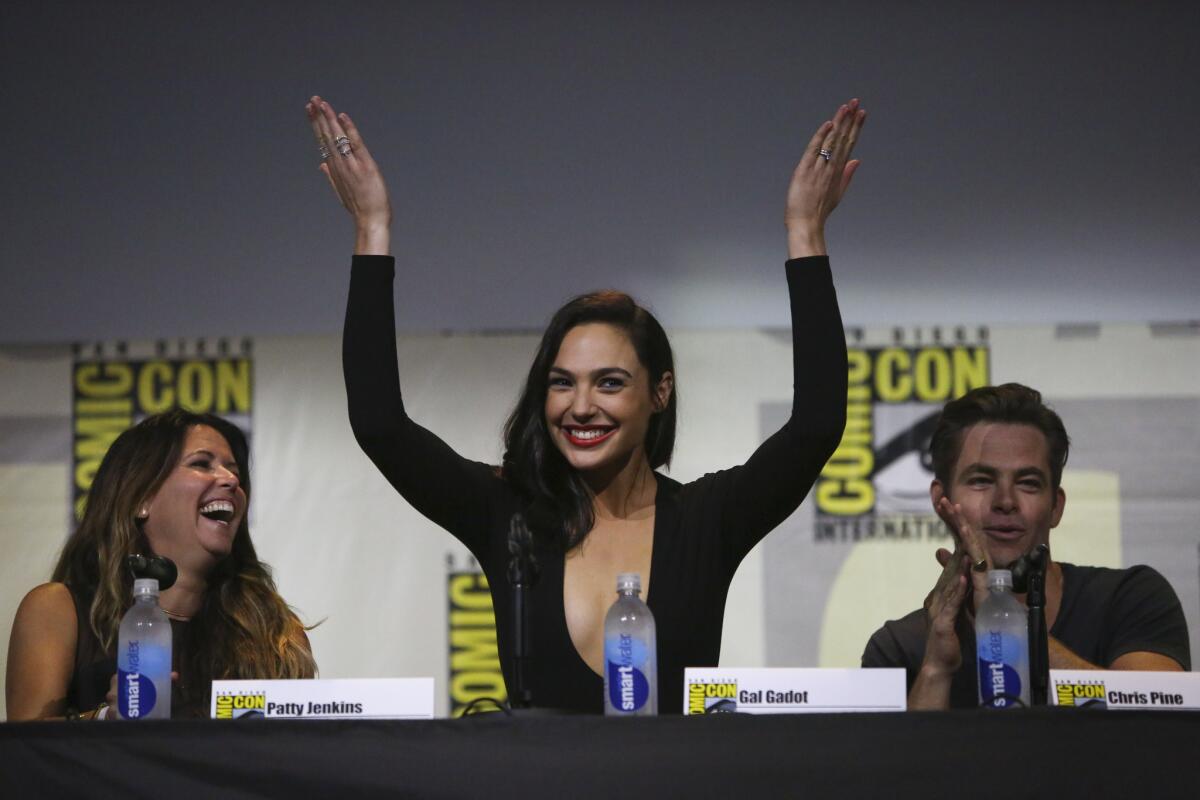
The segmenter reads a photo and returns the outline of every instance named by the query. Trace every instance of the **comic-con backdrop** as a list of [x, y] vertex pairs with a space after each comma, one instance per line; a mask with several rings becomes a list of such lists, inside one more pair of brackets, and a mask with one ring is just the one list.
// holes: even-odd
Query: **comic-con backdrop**
[[[728, 599], [721, 662], [731, 666], [853, 666], [877, 625], [917, 607], [937, 576], [934, 551], [948, 540], [929, 508], [925, 442], [940, 404], [978, 385], [1018, 380], [1040, 389], [1064, 417], [1073, 444], [1064, 479], [1068, 508], [1051, 542], [1059, 560], [1098, 565], [1151, 564], [1165, 574], [1181, 597], [1193, 636], [1193, 660], [1200, 648], [1200, 327], [1185, 325], [870, 328], [849, 330], [848, 424], [842, 442], [802, 507], [751, 554], [738, 573]], [[23, 593], [49, 577], [57, 553], [82, 506], [99, 460], [115, 435], [145, 415], [178, 405], [228, 416], [251, 436], [254, 486], [250, 522], [259, 553], [272, 567], [283, 595], [314, 628], [310, 635], [323, 677], [435, 676], [440, 714], [453, 714], [478, 697], [503, 697], [488, 587], [468, 552], [401, 500], [360, 451], [348, 427], [337, 337], [247, 339], [216, 336], [211, 339], [0, 347], [0, 603], [0, 623], [6, 630]], [[741, 461], [787, 417], [792, 385], [789, 337], [782, 331], [673, 332], [681, 400], [680, 436], [671, 474], [683, 481]], [[407, 407], [413, 417], [470, 458], [496, 463], [501, 429], [538, 340], [531, 335], [405, 336], [397, 340]], [[0, 662], [7, 653], [7, 636], [0, 638]]]

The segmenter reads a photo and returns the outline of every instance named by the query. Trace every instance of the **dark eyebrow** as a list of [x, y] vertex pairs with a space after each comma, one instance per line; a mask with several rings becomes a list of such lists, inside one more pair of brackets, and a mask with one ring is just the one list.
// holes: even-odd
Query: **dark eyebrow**
[[1038, 467], [1034, 466], [1028, 466], [1017, 470], [1017, 477], [1035, 476], [1048, 483], [1049, 478], [1045, 471]]
[[[996, 468], [980, 462], [976, 462], [967, 466], [961, 471], [960, 475], [977, 474], [982, 474], [992, 477], [998, 476], [999, 472]], [[1030, 465], [1016, 470], [1016, 477], [1022, 477], [1033, 475], [1045, 481], [1049, 480], [1046, 472], [1039, 467]]]
[[[614, 366], [597, 368], [590, 373], [593, 378], [597, 378], [612, 373], [619, 373], [633, 380], [633, 374], [623, 368]], [[563, 368], [556, 366], [551, 366], [549, 372], [573, 378], [575, 377], [573, 373]]]
[[[189, 458], [200, 455], [206, 456], [213, 461], [218, 460], [218, 457], [211, 451], [201, 448], [188, 454], [184, 458]], [[240, 466], [235, 459], [225, 464], [226, 468], [233, 472], [240, 472]]]

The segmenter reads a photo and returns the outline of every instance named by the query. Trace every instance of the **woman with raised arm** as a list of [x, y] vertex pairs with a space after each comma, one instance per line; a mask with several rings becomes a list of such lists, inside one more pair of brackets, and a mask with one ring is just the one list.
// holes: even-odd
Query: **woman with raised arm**
[[172, 717], [208, 717], [212, 679], [311, 678], [316, 672], [304, 626], [279, 595], [266, 565], [259, 561], [251, 541], [246, 517], [250, 495], [247, 441], [238, 427], [216, 416], [175, 410], [147, 418], [117, 437], [102, 460], [92, 484], [81, 523], [65, 544], [51, 581], [28, 592], [15, 616], [8, 654], [6, 700], [9, 720], [60, 718], [114, 719], [117, 638], [121, 619], [132, 603], [133, 578], [125, 565], [128, 555], [163, 556], [174, 562], [178, 574], [174, 584], [160, 593], [159, 602], [171, 622], [173, 668]]
[[[682, 484], [656, 471], [670, 462], [675, 437], [676, 379], [669, 342], [657, 320], [623, 293], [582, 294], [557, 311], [546, 329], [514, 411], [505, 426], [503, 463], [499, 468], [463, 458], [405, 414], [398, 376], [389, 233], [391, 214], [385, 183], [355, 124], [316, 96], [305, 107], [322, 152], [321, 168], [355, 222], [356, 240], [344, 334], [343, 359], [351, 425], [359, 443], [386, 478], [417, 510], [461, 540], [479, 560], [492, 588], [501, 655], [512, 653], [513, 636], [508, 576], [511, 519], [520, 512], [528, 522], [541, 575], [529, 598], [533, 659], [526, 678], [535, 706], [599, 713], [603, 702], [603, 626], [619, 572], [639, 573], [658, 629], [659, 708], [664, 714], [681, 711], [683, 668], [717, 664], [726, 595], [739, 562], [756, 543], [796, 509], [839, 442], [845, 424], [846, 356], [843, 331], [824, 243], [824, 223], [845, 192], [859, 163], [849, 158], [866, 116], [853, 99], [816, 131], [793, 174], [785, 212], [789, 258], [786, 268], [793, 324], [794, 395], [791, 418], [743, 464]], [[508, 657], [500, 659], [511, 692], [514, 678]]]

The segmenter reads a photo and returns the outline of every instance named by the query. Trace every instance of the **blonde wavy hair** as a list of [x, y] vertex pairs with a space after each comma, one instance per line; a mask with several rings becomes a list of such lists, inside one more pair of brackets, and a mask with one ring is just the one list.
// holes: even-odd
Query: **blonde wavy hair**
[[[152, 498], [178, 463], [188, 431], [195, 426], [210, 426], [225, 438], [240, 468], [240, 483], [250, 501], [249, 449], [245, 436], [238, 427], [218, 416], [175, 410], [149, 417], [117, 437], [100, 464], [90, 490], [82, 520], [65, 545], [51, 579], [68, 585], [79, 603], [91, 600], [87, 615], [91, 631], [107, 654], [114, 655], [120, 620], [132, 603], [132, 577], [124, 565], [127, 555], [152, 552], [137, 515], [140, 508]], [[206, 695], [211, 679], [311, 678], [317, 672], [302, 622], [277, 592], [269, 567], [257, 558], [244, 514], [229, 553], [208, 576], [208, 588], [201, 608], [188, 625], [181, 679], [192, 686], [203, 686]]]

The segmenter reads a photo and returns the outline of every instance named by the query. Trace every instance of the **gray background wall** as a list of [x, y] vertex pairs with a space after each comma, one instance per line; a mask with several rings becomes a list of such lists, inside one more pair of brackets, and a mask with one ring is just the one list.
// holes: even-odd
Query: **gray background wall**
[[396, 297], [402, 330], [536, 328], [567, 295], [613, 284], [646, 298], [674, 328], [784, 325], [788, 309], [778, 299], [782, 199], [792, 165], [813, 129], [846, 97], [860, 96], [871, 114], [859, 152], [865, 164], [829, 232], [845, 317], [863, 323], [1173, 320], [1200, 317], [1198, 103], [1197, 4], [1189, 2], [1040, 2], [249, 3], [48, 2], [0, 5], [0, 85], [7, 141], [2, 197], [0, 341], [21, 342], [195, 335], [329, 333], [339, 330], [352, 233], [321, 177], [301, 106], [318, 91], [355, 116], [391, 180], [404, 285]]

